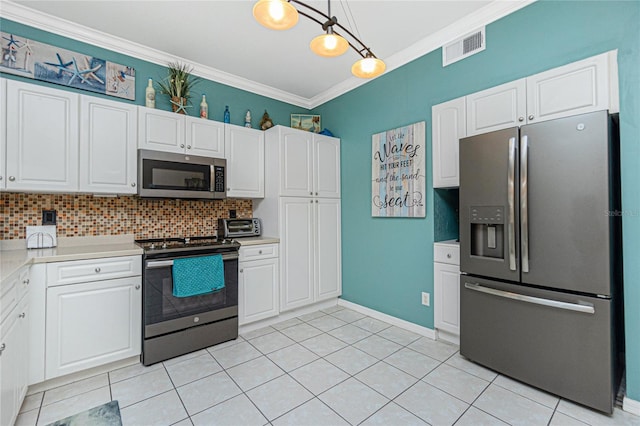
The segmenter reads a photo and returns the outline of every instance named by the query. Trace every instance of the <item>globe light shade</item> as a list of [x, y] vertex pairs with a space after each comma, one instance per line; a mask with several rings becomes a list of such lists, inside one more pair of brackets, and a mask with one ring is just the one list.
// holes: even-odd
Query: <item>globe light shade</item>
[[260, 24], [270, 29], [279, 30], [286, 30], [291, 28], [297, 24], [299, 17], [298, 11], [289, 2], [282, 0], [260, 0], [253, 6], [253, 16]]
[[353, 75], [360, 78], [371, 78], [376, 77], [380, 75], [384, 72], [386, 68], [386, 64], [380, 59], [369, 56], [358, 61], [353, 65], [351, 70]]
[[346, 39], [334, 33], [326, 33], [328, 34], [323, 34], [316, 37], [311, 41], [310, 46], [311, 50], [317, 55], [325, 57], [335, 57], [343, 54], [349, 49], [349, 45]]

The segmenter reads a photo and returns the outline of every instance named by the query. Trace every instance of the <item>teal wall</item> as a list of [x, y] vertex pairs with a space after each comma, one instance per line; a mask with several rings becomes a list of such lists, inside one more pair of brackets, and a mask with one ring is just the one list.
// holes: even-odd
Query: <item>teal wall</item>
[[[251, 110], [252, 116], [252, 127], [257, 128], [265, 108], [275, 124], [290, 125], [290, 113], [307, 113], [308, 110], [296, 106], [208, 80], [203, 80], [194, 86], [191, 102], [193, 106], [187, 109], [189, 115], [199, 116], [199, 105], [202, 94], [206, 95], [209, 111], [209, 119], [223, 121], [223, 114], [225, 105], [229, 105], [231, 124], [244, 125], [244, 120], [247, 109]], [[54, 34], [8, 20], [0, 18], [0, 31], [30, 38], [35, 41], [45, 43], [135, 68], [136, 72], [136, 98], [134, 102], [106, 95], [100, 95], [94, 92], [84, 91], [53, 84], [2, 73], [2, 77], [73, 91], [87, 95], [104, 97], [108, 99], [141, 105], [145, 105], [145, 91], [149, 77], [158, 82], [168, 76], [166, 67], [148, 62]], [[168, 96], [157, 94], [156, 108], [170, 111], [170, 105]]]
[[[322, 114], [323, 125], [342, 138], [342, 162], [343, 298], [426, 327], [433, 327], [433, 310], [420, 304], [421, 291], [433, 292], [432, 245], [434, 238], [434, 192], [428, 192], [426, 219], [371, 218], [370, 201], [370, 175], [371, 134], [423, 120], [427, 122], [427, 187], [431, 187], [431, 107], [435, 104], [613, 49], [619, 49], [620, 103], [622, 166], [625, 288], [627, 352], [627, 395], [640, 402], [640, 261], [640, 133], [640, 1], [551, 2], [542, 0], [487, 26], [487, 47], [485, 51], [445, 68], [441, 67], [441, 51], [437, 50], [319, 107], [313, 111]], [[206, 80], [194, 90], [196, 100], [203, 91], [209, 101], [210, 118], [221, 121], [224, 105], [230, 105], [232, 124], [242, 124], [245, 110], [252, 109], [254, 128], [265, 108], [277, 124], [289, 124], [289, 113], [304, 112], [302, 108]], [[6, 20], [0, 19], [0, 30], [135, 67], [137, 83], [135, 104], [143, 105], [146, 78], [160, 79], [167, 73], [163, 67]], [[157, 108], [169, 110], [169, 103], [158, 96]], [[195, 106], [189, 113], [198, 114]], [[3, 74], [8, 78], [21, 78]]]
[[[443, 69], [441, 59], [441, 50], [437, 50], [329, 102], [313, 110], [322, 115], [323, 124], [342, 140], [343, 298], [426, 327], [433, 327], [433, 310], [420, 304], [420, 292], [433, 292], [432, 245], [434, 238], [434, 193], [429, 193], [427, 219], [372, 218], [370, 210], [371, 134], [423, 120], [427, 122], [427, 153], [431, 153], [431, 107], [435, 104], [613, 49], [619, 49], [620, 109], [623, 200], [625, 302], [626, 306], [627, 391], [630, 398], [640, 402], [640, 221], [640, 2], [588, 1], [540, 1], [487, 26], [486, 32], [487, 49]], [[427, 188], [432, 186], [430, 154], [427, 158]]]

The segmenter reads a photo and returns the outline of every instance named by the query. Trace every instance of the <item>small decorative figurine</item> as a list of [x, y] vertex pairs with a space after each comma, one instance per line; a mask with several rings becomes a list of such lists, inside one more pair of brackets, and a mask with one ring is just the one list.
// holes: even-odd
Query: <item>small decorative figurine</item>
[[245, 117], [245, 127], [250, 128], [251, 128], [251, 115], [250, 110], [247, 110]]
[[225, 106], [224, 117], [224, 123], [230, 123], [230, 114], [229, 107], [227, 106]]
[[272, 127], [273, 127], [273, 123], [266, 110], [265, 111], [259, 125], [262, 130], [266, 130]]

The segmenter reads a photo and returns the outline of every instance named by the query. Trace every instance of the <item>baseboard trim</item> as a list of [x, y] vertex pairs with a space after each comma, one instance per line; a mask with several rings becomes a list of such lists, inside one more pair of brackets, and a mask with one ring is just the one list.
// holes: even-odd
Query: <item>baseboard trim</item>
[[383, 321], [412, 332], [436, 341], [436, 335], [435, 330], [412, 323], [372, 309], [343, 299], [338, 299], [338, 305], [345, 307], [369, 316], [376, 319]]
[[303, 307], [288, 311], [283, 312], [276, 316], [250, 323], [241, 325], [239, 327], [239, 334], [243, 334], [262, 328], [281, 322], [309, 313], [319, 310], [326, 309], [337, 305], [338, 298], [334, 298]]
[[635, 415], [640, 416], [640, 401], [637, 401], [629, 398], [625, 396], [623, 399], [623, 410], [630, 413]]
[[140, 354], [132, 357], [95, 367], [58, 377], [34, 384], [29, 386], [27, 391], [27, 395], [49, 390], [61, 386], [68, 384], [117, 369], [140, 363]]

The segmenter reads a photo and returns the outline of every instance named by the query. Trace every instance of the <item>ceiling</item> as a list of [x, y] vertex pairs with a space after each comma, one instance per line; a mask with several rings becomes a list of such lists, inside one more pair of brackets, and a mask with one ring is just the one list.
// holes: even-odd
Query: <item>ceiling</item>
[[[29, 24], [42, 21], [50, 26], [39, 27], [114, 50], [165, 65], [169, 60], [181, 60], [194, 66], [194, 73], [210, 79], [305, 107], [312, 108], [365, 82], [351, 75], [351, 65], [360, 58], [353, 49], [338, 58], [322, 58], [312, 53], [308, 47], [311, 39], [322, 32], [320, 25], [301, 16], [297, 26], [287, 31], [275, 31], [264, 28], [254, 20], [252, 14], [253, 0], [166, 1], [142, 0], [132, 1], [72, 0], [3, 0], [2, 16]], [[531, 1], [435, 0], [400, 1], [334, 0], [331, 4], [331, 11], [341, 24], [361, 39], [376, 55], [387, 63], [387, 72], [481, 26], [522, 7]], [[310, 5], [326, 13], [327, 1], [307, 1]], [[26, 22], [20, 16], [29, 16], [32, 21]], [[80, 25], [71, 25], [52, 16]]]

